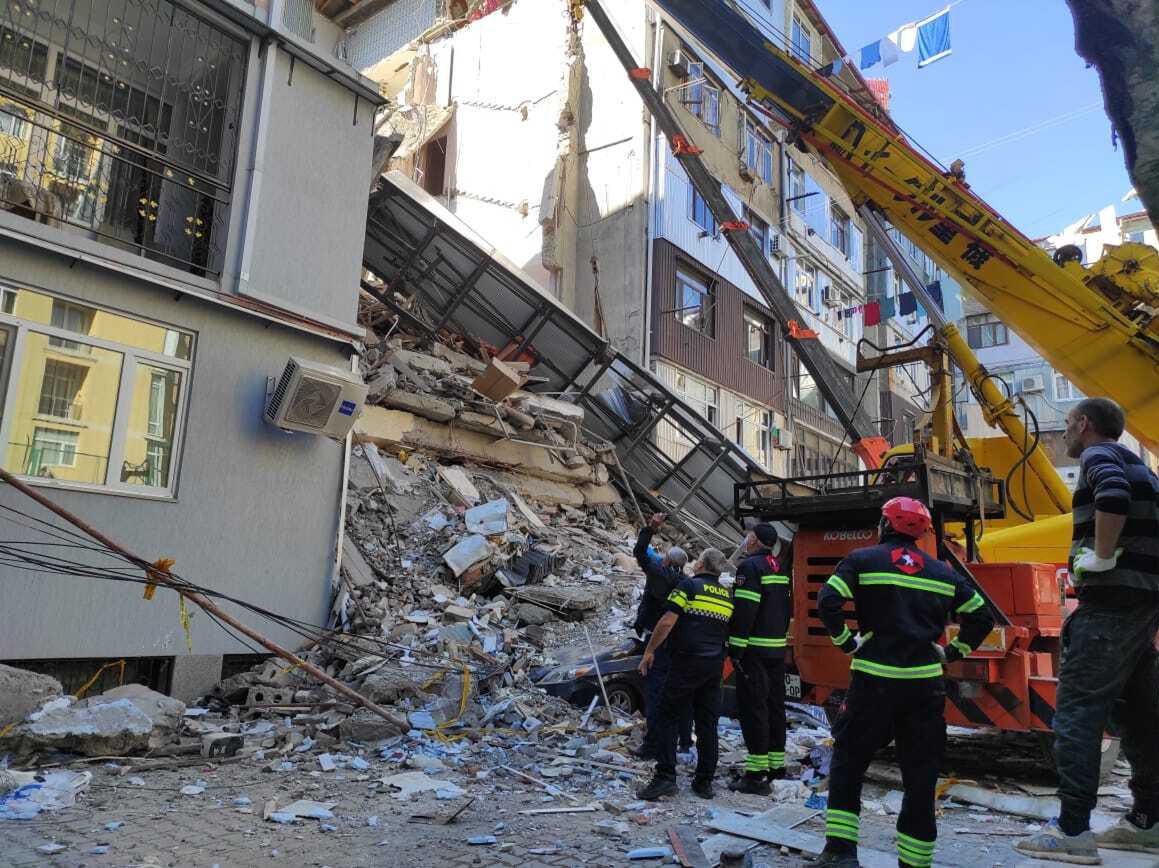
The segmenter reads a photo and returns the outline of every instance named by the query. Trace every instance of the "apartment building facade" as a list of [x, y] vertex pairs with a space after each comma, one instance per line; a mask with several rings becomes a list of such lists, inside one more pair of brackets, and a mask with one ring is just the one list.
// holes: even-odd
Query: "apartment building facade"
[[[792, 475], [858, 468], [843, 431], [782, 337], [782, 330], [655, 125], [597, 27], [572, 21], [568, 3], [518, 0], [468, 23], [451, 20], [433, 36], [406, 42], [430, 26], [425, 5], [395, 1], [360, 26], [359, 43], [381, 46], [358, 61], [400, 104], [382, 130], [403, 140], [390, 166], [407, 172], [500, 251], [633, 359], [646, 365], [774, 475]], [[614, 24], [669, 105], [798, 305], [800, 326], [812, 329], [860, 391], [855, 348], [863, 332], [865, 231], [843, 189], [822, 162], [784, 143], [784, 134], [747, 106], [735, 83], [643, 1], [609, 5]], [[755, 24], [806, 63], [819, 66], [845, 54], [812, 2], [758, 2], [749, 6]], [[860, 75], [846, 65], [838, 79], [868, 105], [877, 105]], [[659, 441], [676, 458], [692, 446], [660, 426]], [[877, 388], [869, 388], [870, 416], [876, 416]], [[504, 46], [521, 45], [517, 57]]]
[[[1043, 447], [1067, 484], [1073, 488], [1078, 479], [1079, 468], [1076, 460], [1067, 456], [1063, 439], [1067, 414], [1084, 396], [1072, 382], [976, 300], [965, 299], [959, 327], [980, 360], [1010, 395], [1019, 397], [1035, 416]], [[1051, 253], [1063, 246], [1075, 245], [1083, 252], [1083, 263], [1089, 264], [1100, 259], [1106, 246], [1132, 242], [1159, 248], [1155, 227], [1151, 226], [1145, 210], [1119, 216], [1113, 204], [1070, 224], [1058, 233], [1036, 240], [1040, 247]], [[986, 425], [981, 408], [967, 389], [960, 389], [956, 405], [956, 411], [960, 426], [968, 437], [997, 436], [997, 432]], [[1130, 433], [1125, 432], [1120, 442], [1154, 465], [1155, 459]]]
[[[62, 0], [50, 6], [13, 0], [0, 18], [0, 446], [3, 466], [144, 558], [170, 558], [186, 579], [310, 623], [325, 623], [336, 565], [346, 461], [343, 444], [312, 435], [289, 435], [262, 422], [268, 387], [293, 356], [350, 371], [357, 336], [356, 303], [377, 87], [338, 58], [346, 34], [306, 2], [207, 0]], [[153, 671], [152, 680], [186, 697], [217, 680], [223, 655], [247, 652], [248, 647], [203, 616], [182, 627], [176, 598], [163, 592], [146, 601], [134, 586], [10, 565], [2, 567], [6, 602], [0, 614], [0, 659], [26, 661], [127, 659]], [[44, 538], [28, 528], [7, 529], [24, 552], [43, 553]], [[37, 513], [17, 491], [0, 491], [3, 507]], [[265, 624], [270, 636], [291, 642], [286, 629]], [[75, 556], [108, 566], [97, 554]]]

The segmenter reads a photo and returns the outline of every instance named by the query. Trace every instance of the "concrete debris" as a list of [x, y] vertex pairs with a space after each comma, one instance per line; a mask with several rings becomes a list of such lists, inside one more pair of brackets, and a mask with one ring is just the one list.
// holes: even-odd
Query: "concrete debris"
[[45, 702], [62, 694], [62, 686], [55, 678], [6, 665], [0, 665], [0, 729], [8, 725], [22, 722], [28, 714], [34, 711]]
[[179, 701], [136, 684], [116, 688], [100, 695], [79, 701], [67, 696], [51, 701], [30, 715], [3, 740], [4, 747], [20, 754], [38, 750], [54, 750], [90, 756], [118, 756], [161, 747], [169, 742], [181, 726], [185, 705]]

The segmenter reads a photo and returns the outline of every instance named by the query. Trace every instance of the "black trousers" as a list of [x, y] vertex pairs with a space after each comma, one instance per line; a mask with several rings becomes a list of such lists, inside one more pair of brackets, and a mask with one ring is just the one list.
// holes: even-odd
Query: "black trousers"
[[657, 776], [676, 777], [677, 732], [682, 715], [688, 707], [692, 708], [698, 753], [696, 775], [697, 779], [711, 779], [715, 773], [718, 757], [717, 727], [720, 709], [723, 655], [711, 657], [696, 657], [678, 653], [672, 655], [670, 671], [661, 696], [658, 717], [657, 745], [658, 755], [656, 770]]
[[1127, 608], [1083, 601], [1067, 619], [1062, 632], [1062, 654], [1056, 708], [1053, 722], [1062, 814], [1068, 826], [1089, 828], [1089, 815], [1096, 803], [1100, 771], [1100, 744], [1108, 722], [1122, 733], [1122, 748], [1132, 767], [1131, 788], [1137, 808], [1153, 815], [1159, 808], [1159, 658], [1153, 643], [1159, 626], [1159, 610], [1153, 604]]
[[945, 746], [946, 730], [944, 715], [945, 692], [942, 678], [906, 680], [885, 679], [854, 672], [843, 710], [834, 728], [835, 744], [831, 767], [830, 790], [826, 824], [827, 845], [841, 850], [857, 845], [861, 794], [864, 773], [877, 751], [895, 739], [905, 795], [897, 824], [898, 855], [900, 863], [924, 868], [932, 864], [936, 837], [935, 794], [938, 772]]
[[738, 716], [747, 750], [744, 769], [748, 773], [757, 773], [784, 768], [786, 736], [784, 658], [756, 657], [751, 652], [746, 654], [737, 670], [736, 680]]
[[[671, 669], [671, 655], [667, 642], [656, 651], [653, 665], [645, 678], [646, 701], [646, 731], [643, 743], [644, 748], [655, 751], [658, 743], [658, 721], [663, 690]], [[682, 752], [687, 752], [692, 746], [692, 707], [685, 707], [678, 727], [679, 743]]]

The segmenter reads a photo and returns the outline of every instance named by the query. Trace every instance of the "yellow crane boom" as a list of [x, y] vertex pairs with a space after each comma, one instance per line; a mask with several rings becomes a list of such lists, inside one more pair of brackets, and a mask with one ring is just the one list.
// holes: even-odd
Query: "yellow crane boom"
[[[865, 110], [833, 76], [822, 74], [765, 38], [727, 3], [702, 0], [654, 0], [737, 77], [750, 98], [781, 119], [797, 138], [824, 158], [859, 206], [870, 207], [900, 230], [1087, 395], [1109, 396], [1125, 409], [1128, 429], [1148, 448], [1159, 452], [1159, 259], [1144, 245], [1122, 245], [1088, 269], [1074, 261], [1056, 262], [975, 195], [959, 172], [944, 171], [923, 155], [886, 120]], [[1003, 424], [1005, 396], [978, 371], [967, 372], [986, 411], [1015, 440], [1017, 435]], [[945, 331], [959, 365], [974, 356], [951, 325]], [[1054, 471], [1043, 466], [1039, 475], [1049, 477]], [[1044, 455], [1035, 461], [1049, 464]]]

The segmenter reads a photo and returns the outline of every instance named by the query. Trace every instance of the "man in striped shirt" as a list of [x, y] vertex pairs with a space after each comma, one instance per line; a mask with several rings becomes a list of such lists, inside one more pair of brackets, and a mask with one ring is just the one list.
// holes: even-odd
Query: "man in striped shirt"
[[[1136, 454], [1118, 443], [1126, 422], [1120, 406], [1104, 398], [1081, 400], [1068, 414], [1065, 438], [1068, 456], [1080, 459], [1081, 474], [1073, 496], [1073, 527], [1070, 570], [1079, 605], [1064, 624], [1056, 710], [1053, 720], [1061, 813], [1057, 823], [1015, 846], [1023, 854], [1080, 864], [1101, 864], [1098, 847], [1159, 853], [1159, 656], [1154, 645], [1159, 625], [1159, 481]], [[1132, 767], [1133, 810], [1115, 826], [1095, 837], [1089, 829], [1089, 818], [1098, 794], [1101, 739], [1107, 727], [1122, 735], [1122, 748]]]

